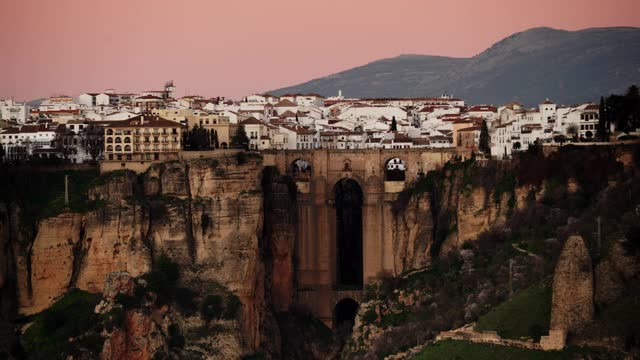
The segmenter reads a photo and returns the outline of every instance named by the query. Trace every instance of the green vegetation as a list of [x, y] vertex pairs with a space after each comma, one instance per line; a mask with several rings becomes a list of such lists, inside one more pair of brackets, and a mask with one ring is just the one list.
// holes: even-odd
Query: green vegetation
[[247, 153], [243, 151], [241, 152], [237, 152], [235, 155], [236, 164], [239, 165], [243, 165], [247, 163], [248, 159]]
[[490, 136], [486, 120], [482, 121], [480, 136], [479, 141], [479, 151], [485, 155], [487, 157], [491, 157]]
[[501, 337], [511, 339], [530, 338], [538, 341], [541, 335], [547, 335], [550, 320], [551, 300], [551, 288], [536, 286], [525, 290], [515, 296], [510, 300], [502, 304], [495, 308], [490, 312], [480, 317], [477, 323], [476, 329], [482, 331], [496, 331]]
[[434, 359], [443, 360], [493, 360], [497, 359], [504, 360], [565, 360], [574, 359], [575, 356], [586, 351], [581, 349], [571, 349], [560, 352], [555, 351], [549, 352], [538, 350], [532, 350], [510, 347], [497, 346], [485, 344], [478, 344], [461, 341], [445, 340], [428, 346], [416, 356], [412, 360], [420, 360]]
[[250, 140], [249, 139], [246, 134], [245, 130], [244, 125], [239, 125], [236, 131], [231, 140], [231, 146], [237, 148], [248, 149]]
[[206, 321], [210, 321], [214, 319], [224, 319], [228, 320], [236, 318], [238, 312], [242, 305], [238, 297], [232, 294], [225, 297], [217, 294], [213, 295], [207, 295], [202, 302], [200, 310], [201, 317]]
[[102, 328], [102, 322], [99, 315], [94, 314], [94, 309], [100, 300], [101, 296], [74, 289], [66, 293], [61, 299], [57, 301], [49, 308], [33, 317], [34, 321], [24, 334], [23, 341], [25, 349], [31, 359], [65, 358], [69, 355], [78, 355], [82, 353], [97, 355], [101, 350], [103, 340], [100, 335]]
[[[92, 183], [98, 176], [97, 170], [38, 171], [24, 168], [1, 168], [0, 173], [0, 187], [12, 190], [0, 192], [0, 202], [15, 203], [19, 205], [21, 210], [20, 217], [21, 228], [27, 234], [27, 238], [34, 238], [37, 224], [42, 219], [55, 216], [65, 211], [84, 212], [91, 210], [101, 205], [99, 202], [89, 202], [87, 193]], [[65, 186], [65, 175], [69, 175], [69, 208], [65, 208], [64, 200]]]

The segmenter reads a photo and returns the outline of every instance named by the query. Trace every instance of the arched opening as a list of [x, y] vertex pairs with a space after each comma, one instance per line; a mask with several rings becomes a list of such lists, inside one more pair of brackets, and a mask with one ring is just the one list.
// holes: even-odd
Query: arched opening
[[122, 151], [122, 146], [120, 145], [116, 145], [115, 150], [119, 152], [120, 151]]
[[106, 141], [108, 143], [113, 143], [113, 138], [112, 137], [108, 137]]
[[107, 135], [113, 135], [113, 130], [112, 129], [108, 129], [107, 131]]
[[335, 186], [334, 190], [336, 214], [336, 243], [337, 249], [336, 272], [336, 279], [337, 285], [343, 285], [360, 288], [362, 287], [363, 279], [363, 255], [362, 246], [363, 224], [362, 217], [363, 191], [357, 182], [352, 179], [342, 179]]
[[107, 151], [113, 151], [113, 146], [112, 145], [108, 145], [107, 147]]
[[398, 158], [392, 158], [387, 161], [385, 165], [385, 181], [405, 181], [405, 177], [406, 163], [402, 159]]
[[307, 161], [303, 159], [296, 159], [291, 165], [291, 173], [294, 180], [299, 181], [309, 181], [311, 176], [311, 164]]
[[127, 151], [131, 151], [131, 146], [129, 145], [125, 145], [125, 146], [124, 150]]
[[222, 142], [220, 145], [220, 148], [225, 149], [229, 148], [228, 147], [228, 144], [226, 142]]
[[131, 143], [131, 141], [130, 137], [125, 137], [124, 139], [124, 143]]
[[344, 298], [337, 303], [334, 309], [334, 328], [339, 331], [344, 331], [350, 333], [355, 323], [355, 319], [357, 312], [359, 308], [359, 304], [354, 300], [350, 298]]

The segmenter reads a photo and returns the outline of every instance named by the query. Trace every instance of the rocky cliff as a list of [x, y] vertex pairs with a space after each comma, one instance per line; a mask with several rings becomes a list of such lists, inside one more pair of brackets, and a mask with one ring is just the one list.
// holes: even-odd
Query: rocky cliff
[[[32, 314], [47, 308], [69, 289], [74, 288], [96, 293], [102, 292], [108, 275], [115, 272], [125, 272], [134, 278], [149, 272], [159, 255], [166, 256], [179, 264], [182, 275], [181, 282], [186, 288], [196, 283], [200, 286], [222, 286], [240, 299], [242, 308], [239, 325], [243, 336], [228, 340], [237, 344], [225, 346], [235, 351], [224, 355], [236, 357], [257, 350], [262, 340], [261, 332], [269, 305], [264, 297], [265, 270], [260, 251], [263, 228], [263, 199], [260, 179], [262, 167], [258, 158], [251, 158], [245, 163], [232, 158], [184, 162], [171, 162], [154, 165], [144, 174], [138, 176], [128, 172], [117, 172], [98, 178], [88, 191], [89, 201], [98, 202], [99, 207], [84, 213], [65, 212], [39, 222], [31, 245], [17, 238], [20, 228], [5, 209], [2, 213], [0, 244], [5, 253], [1, 258], [3, 290], [8, 292], [11, 275], [17, 279], [17, 308], [21, 314]], [[288, 251], [290, 239], [283, 245], [275, 245], [274, 266], [278, 275], [276, 281], [284, 284], [275, 286], [280, 307], [287, 307], [292, 295], [292, 268]], [[127, 314], [128, 329], [152, 326], [139, 314], [132, 312]], [[114, 343], [123, 340], [117, 336], [112, 338], [111, 352], [118, 351]], [[122, 354], [115, 354], [108, 358], [122, 358]], [[9, 306], [10, 301], [3, 301], [3, 306]]]

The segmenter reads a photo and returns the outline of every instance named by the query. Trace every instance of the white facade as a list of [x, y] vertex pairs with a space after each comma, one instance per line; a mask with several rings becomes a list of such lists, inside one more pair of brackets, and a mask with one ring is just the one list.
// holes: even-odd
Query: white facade
[[5, 100], [0, 100], [0, 119], [14, 121], [20, 124], [22, 124], [26, 122], [28, 118], [28, 114], [29, 112], [27, 103], [20, 103], [16, 102], [12, 99], [7, 99]]

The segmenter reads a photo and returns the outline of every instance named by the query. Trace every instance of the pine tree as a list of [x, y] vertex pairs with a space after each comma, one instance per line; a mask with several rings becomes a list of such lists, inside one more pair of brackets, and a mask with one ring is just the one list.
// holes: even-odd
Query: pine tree
[[604, 98], [605, 97], [601, 97], [599, 107], [599, 116], [596, 133], [596, 138], [600, 141], [608, 141], [608, 134], [607, 123], [608, 121], [606, 107], [606, 102]]
[[214, 129], [212, 133], [212, 144], [213, 148], [219, 148], [219, 142], [218, 137], [217, 130]]
[[491, 152], [489, 134], [488, 128], [486, 122], [486, 120], [483, 120], [480, 134], [479, 143], [479, 151], [483, 153], [486, 157], [490, 157], [491, 156]]
[[393, 115], [391, 124], [391, 128], [390, 130], [394, 132], [398, 131], [397, 130], [397, 124], [395, 116], [394, 117]]
[[236, 132], [231, 141], [231, 144], [237, 147], [245, 149], [245, 150], [248, 149], [249, 143], [249, 139], [247, 136], [243, 125], [239, 125]]

